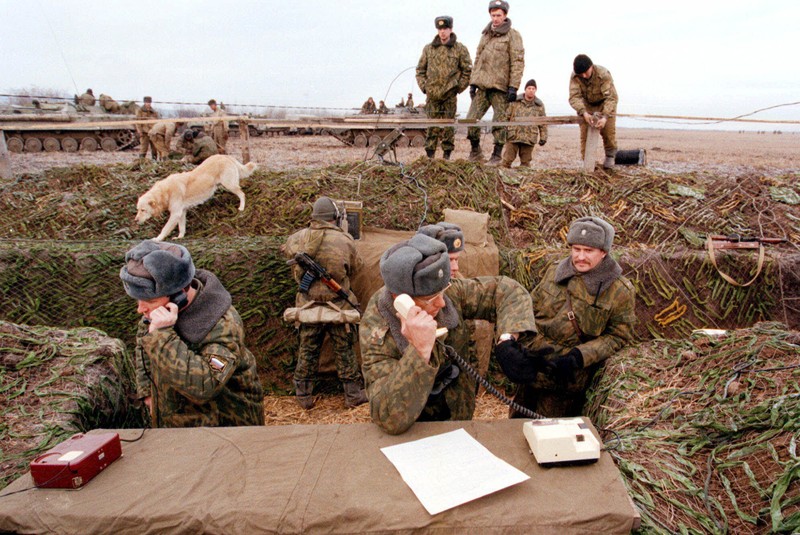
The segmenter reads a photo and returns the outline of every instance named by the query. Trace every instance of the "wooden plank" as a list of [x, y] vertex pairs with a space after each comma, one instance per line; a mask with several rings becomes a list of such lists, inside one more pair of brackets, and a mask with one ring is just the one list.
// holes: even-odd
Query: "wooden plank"
[[240, 135], [245, 142], [242, 151], [243, 151], [242, 156], [243, 161], [242, 163], [246, 164], [250, 162], [250, 138], [249, 131], [248, 122], [244, 120], [239, 120], [238, 122]]
[[4, 132], [0, 129], [0, 179], [12, 179], [11, 172], [10, 160], [9, 157]]
[[586, 139], [584, 159], [583, 167], [585, 172], [593, 172], [595, 168], [596, 154], [600, 138], [600, 131], [596, 128], [592, 126], [588, 126], [587, 139]]

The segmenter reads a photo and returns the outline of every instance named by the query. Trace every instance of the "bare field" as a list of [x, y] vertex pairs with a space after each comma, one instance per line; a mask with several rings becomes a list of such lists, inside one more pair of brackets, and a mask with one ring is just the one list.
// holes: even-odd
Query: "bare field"
[[[674, 173], [700, 171], [708, 171], [734, 175], [747, 172], [776, 175], [800, 171], [800, 133], [771, 133], [682, 130], [618, 129], [618, 144], [620, 149], [646, 149], [649, 168]], [[335, 164], [372, 159], [374, 149], [349, 147], [332, 137], [324, 136], [284, 136], [251, 138], [251, 159], [257, 162], [265, 169], [282, 170], [300, 167], [322, 167]], [[132, 162], [138, 157], [136, 150], [110, 153], [99, 151], [92, 153], [23, 153], [10, 155], [12, 172], [16, 175], [39, 172], [52, 167], [86, 164], [106, 164]], [[534, 154], [533, 167], [543, 169], [563, 168], [570, 169], [580, 168], [578, 128], [573, 126], [550, 127], [548, 144], [537, 148]], [[409, 162], [425, 155], [423, 148], [397, 148], [397, 159], [401, 162]], [[454, 158], [466, 158], [470, 148], [464, 133], [458, 132]], [[234, 139], [229, 142], [229, 152], [241, 159], [243, 144], [242, 140]], [[482, 142], [484, 154], [487, 158], [492, 151], [492, 136], [485, 135]]]

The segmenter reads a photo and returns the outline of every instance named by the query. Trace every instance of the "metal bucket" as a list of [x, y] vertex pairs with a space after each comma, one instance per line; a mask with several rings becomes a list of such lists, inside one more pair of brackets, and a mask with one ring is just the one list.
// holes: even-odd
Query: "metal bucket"
[[646, 165], [646, 149], [634, 149], [632, 150], [618, 150], [616, 154], [615, 161], [615, 165]]

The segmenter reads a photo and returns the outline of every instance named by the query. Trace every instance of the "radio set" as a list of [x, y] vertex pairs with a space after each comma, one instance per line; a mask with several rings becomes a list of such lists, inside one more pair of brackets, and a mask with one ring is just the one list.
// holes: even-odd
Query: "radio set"
[[35, 458], [30, 464], [30, 470], [35, 486], [41, 488], [55, 488], [78, 489], [82, 487], [122, 455], [120, 439], [118, 433], [99, 433], [97, 434], [76, 434]]

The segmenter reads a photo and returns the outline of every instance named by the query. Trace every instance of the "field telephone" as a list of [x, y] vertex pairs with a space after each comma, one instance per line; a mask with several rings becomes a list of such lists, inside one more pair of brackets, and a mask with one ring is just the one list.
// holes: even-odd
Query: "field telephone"
[[[582, 418], [567, 418], [553, 419], [547, 418], [518, 404], [499, 391], [484, 378], [464, 359], [459, 355], [452, 346], [445, 344], [442, 340], [448, 333], [447, 328], [441, 327], [436, 330], [436, 340], [444, 346], [445, 351], [459, 366], [493, 395], [504, 403], [525, 416], [534, 419], [523, 423], [523, 433], [530, 446], [531, 451], [539, 464], [550, 466], [561, 464], [591, 463], [599, 460], [600, 444]], [[403, 318], [407, 317], [408, 311], [416, 304], [408, 294], [399, 294], [394, 301], [394, 308]]]

